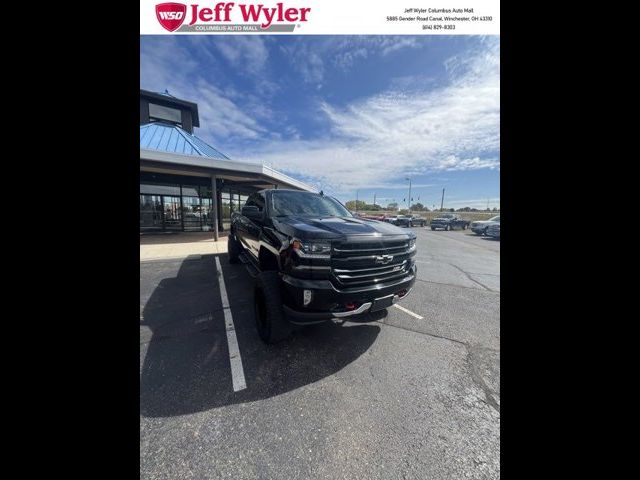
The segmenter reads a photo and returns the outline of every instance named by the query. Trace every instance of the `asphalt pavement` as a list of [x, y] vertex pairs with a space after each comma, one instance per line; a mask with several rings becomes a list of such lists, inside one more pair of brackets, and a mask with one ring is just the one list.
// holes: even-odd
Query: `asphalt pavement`
[[[414, 228], [418, 236], [418, 281], [408, 297], [386, 311], [342, 324], [330, 322], [297, 330], [290, 340], [274, 346], [261, 343], [253, 325], [252, 281], [242, 265], [229, 265], [226, 254], [219, 255], [222, 272], [217, 270], [214, 254], [178, 260], [140, 262], [140, 473], [142, 479], [294, 479], [499, 478], [500, 441], [500, 280], [500, 242], [460, 231], [432, 231], [428, 228]], [[246, 388], [234, 392], [229, 353], [228, 333], [236, 336]], [[234, 328], [226, 327], [220, 281], [224, 280]]]

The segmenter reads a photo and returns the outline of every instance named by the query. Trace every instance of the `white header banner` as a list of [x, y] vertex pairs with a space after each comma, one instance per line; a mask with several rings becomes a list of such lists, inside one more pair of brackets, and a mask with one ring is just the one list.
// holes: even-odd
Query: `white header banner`
[[140, 0], [140, 31], [141, 35], [178, 34], [288, 34], [303, 35], [318, 34], [471, 35], [500, 35], [500, 4], [499, 0], [294, 0], [238, 0], [231, 2], [221, 2], [214, 0], [192, 0], [173, 2], [161, 0]]

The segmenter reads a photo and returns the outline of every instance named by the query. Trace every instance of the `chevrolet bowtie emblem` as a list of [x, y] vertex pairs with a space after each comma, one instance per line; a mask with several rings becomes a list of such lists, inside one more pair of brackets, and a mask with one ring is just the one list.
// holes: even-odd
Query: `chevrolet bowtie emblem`
[[375, 258], [376, 263], [385, 264], [386, 264], [390, 263], [393, 259], [394, 257], [391, 255], [383, 255], [381, 256], [376, 256], [376, 260]]

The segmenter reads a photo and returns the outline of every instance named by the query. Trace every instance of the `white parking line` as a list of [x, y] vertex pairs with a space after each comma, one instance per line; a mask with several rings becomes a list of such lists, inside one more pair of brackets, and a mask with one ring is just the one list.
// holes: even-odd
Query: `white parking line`
[[219, 257], [215, 257], [218, 276], [226, 329], [231, 369], [232, 374], [233, 390], [236, 392], [246, 388], [246, 384], [240, 352], [230, 307]]
[[397, 304], [394, 304], [393, 306], [406, 313], [418, 319], [422, 320], [423, 318], [423, 317], [401, 306]]

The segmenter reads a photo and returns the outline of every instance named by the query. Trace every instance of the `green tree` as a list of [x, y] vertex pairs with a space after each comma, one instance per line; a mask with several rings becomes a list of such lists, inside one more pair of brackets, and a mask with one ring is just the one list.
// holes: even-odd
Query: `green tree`
[[366, 202], [359, 200], [351, 200], [346, 202], [345, 206], [350, 210], [365, 210], [366, 204]]
[[411, 210], [416, 211], [428, 211], [428, 207], [427, 209], [423, 204], [419, 203], [416, 203], [411, 206]]
[[396, 202], [392, 202], [387, 205], [387, 210], [396, 210], [398, 207], [398, 203]]

